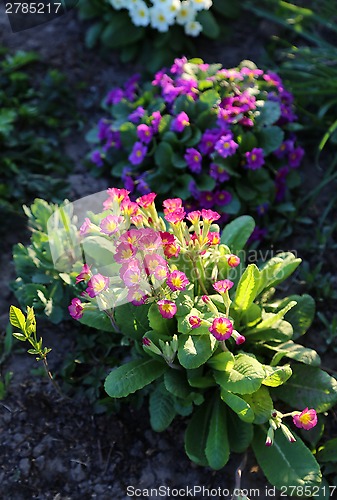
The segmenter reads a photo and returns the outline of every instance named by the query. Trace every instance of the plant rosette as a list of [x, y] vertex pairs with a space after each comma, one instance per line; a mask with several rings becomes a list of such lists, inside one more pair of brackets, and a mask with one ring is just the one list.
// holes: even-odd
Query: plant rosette
[[155, 431], [164, 431], [178, 414], [188, 418], [184, 447], [190, 459], [200, 465], [221, 469], [228, 461], [231, 452], [243, 453], [251, 445], [259, 463], [269, 481], [278, 488], [289, 488], [289, 494], [301, 487], [314, 488], [321, 483], [320, 469], [312, 453], [293, 429], [298, 428], [305, 433], [317, 424], [317, 414], [329, 410], [337, 402], [337, 381], [320, 368], [320, 359], [316, 352], [295, 342], [310, 327], [314, 314], [314, 300], [308, 295], [293, 295], [279, 299], [274, 296], [275, 288], [295, 271], [301, 260], [289, 252], [279, 253], [258, 268], [255, 264], [243, 265], [244, 253], [242, 249], [254, 228], [254, 220], [249, 216], [242, 216], [226, 226], [220, 240], [218, 222], [220, 214], [208, 208], [186, 213], [180, 198], [164, 200], [164, 218], [159, 216], [154, 203], [155, 193], [149, 193], [132, 202], [124, 189], [110, 188], [104, 204], [104, 211], [98, 214], [88, 213], [78, 231], [78, 240], [86, 257], [85, 264], [76, 263], [69, 277], [79, 285], [78, 297], [72, 300], [69, 309], [71, 316], [82, 323], [98, 329], [110, 325], [111, 332], [121, 335], [121, 343], [126, 346], [125, 363], [109, 372], [105, 382], [105, 390], [111, 398], [123, 398], [142, 390], [149, 398], [150, 423]]
[[[155, 71], [163, 65], [168, 64], [175, 56], [185, 52], [194, 53], [194, 40], [201, 35], [209, 39], [216, 39], [226, 35], [228, 20], [239, 16], [240, 7], [227, 0], [112, 0], [108, 1], [84, 0], [78, 4], [80, 16], [85, 19], [94, 19], [98, 21], [90, 27], [86, 35], [86, 43], [91, 49], [99, 42], [108, 49], [118, 49], [121, 60], [125, 62], [135, 60], [145, 66], [151, 71]], [[150, 50], [151, 58], [147, 57]]]
[[207, 65], [199, 59], [189, 60], [177, 58], [168, 72], [164, 69], [156, 74], [152, 82], [140, 86], [138, 75], [133, 76], [123, 87], [110, 91], [105, 101], [106, 116], [99, 121], [98, 127], [87, 137], [100, 145], [91, 153], [91, 162], [95, 165], [97, 174], [108, 168], [118, 183], [122, 181], [133, 197], [155, 191], [162, 201], [169, 192], [186, 200], [185, 207], [187, 211], [196, 210], [200, 206], [221, 212], [221, 223], [234, 216], [248, 213], [257, 218], [258, 223], [252, 239], [262, 239], [268, 231], [270, 238], [281, 232], [283, 237], [290, 229], [284, 222], [297, 211], [291, 197], [291, 190], [301, 184], [298, 171], [304, 152], [297, 144], [293, 131], [296, 127], [292, 95], [285, 89], [281, 80], [276, 74], [259, 70], [251, 61], [243, 61], [238, 68], [223, 69], [220, 64]]

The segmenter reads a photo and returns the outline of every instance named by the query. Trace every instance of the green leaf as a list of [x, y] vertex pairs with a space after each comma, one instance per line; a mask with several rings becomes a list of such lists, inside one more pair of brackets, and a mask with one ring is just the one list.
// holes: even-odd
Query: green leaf
[[255, 416], [254, 419], [254, 424], [261, 424], [267, 422], [271, 416], [271, 413], [273, 409], [273, 402], [270, 396], [269, 391], [265, 386], [261, 386], [255, 393], [243, 396], [244, 400], [249, 404], [253, 411]]
[[141, 389], [161, 376], [167, 370], [167, 365], [156, 360], [152, 359], [138, 359], [125, 364], [120, 367], [113, 369], [106, 378], [104, 387], [108, 395], [113, 398], [120, 398], [125, 397]]
[[219, 470], [227, 463], [230, 453], [227, 431], [227, 427], [226, 408], [223, 402], [218, 397], [213, 404], [210, 420], [209, 430], [206, 442], [205, 454], [209, 465], [212, 469]]
[[136, 340], [140, 340], [143, 336], [149, 329], [148, 315], [149, 305], [144, 305], [136, 307], [129, 303], [122, 305], [117, 307], [115, 311], [115, 320], [123, 334], [132, 338]]
[[210, 10], [202, 10], [204, 11], [199, 11], [197, 18], [197, 19], [201, 24], [203, 27], [202, 33], [207, 37], [213, 39], [215, 39], [219, 37], [220, 33], [220, 29], [218, 23], [217, 23], [215, 18]]
[[15, 306], [11, 305], [10, 308], [10, 313], [9, 317], [11, 325], [22, 330], [23, 331], [25, 331], [26, 324], [26, 320], [24, 315], [20, 309]]
[[214, 372], [214, 377], [216, 381], [224, 390], [239, 394], [249, 394], [258, 390], [265, 376], [264, 367], [256, 359], [246, 354], [239, 354], [235, 356], [235, 361], [234, 366], [230, 372]]
[[211, 357], [207, 362], [208, 365], [212, 368], [216, 370], [223, 371], [229, 371], [233, 368], [235, 360], [234, 356], [231, 352], [227, 351], [228, 352], [222, 352]]
[[312, 323], [315, 313], [315, 300], [309, 295], [305, 294], [301, 296], [299, 295], [292, 295], [283, 300], [278, 306], [280, 308], [284, 307], [287, 303], [293, 300], [297, 301], [297, 305], [293, 308], [285, 315], [285, 319], [291, 323], [293, 327], [294, 333], [294, 340], [305, 334], [308, 329]]
[[260, 284], [260, 273], [258, 269], [255, 264], [249, 264], [239, 281], [236, 291], [235, 298], [233, 304], [233, 308], [241, 312], [241, 313], [249, 309], [253, 302], [256, 297]]
[[275, 126], [271, 126], [263, 129], [259, 132], [257, 134], [260, 140], [260, 145], [264, 150], [265, 157], [271, 153], [280, 147], [284, 139], [284, 131], [279, 127]]
[[217, 343], [214, 337], [210, 335], [205, 335], [199, 336], [183, 334], [179, 336], [178, 357], [179, 361], [184, 368], [191, 369], [197, 368], [206, 362], [210, 358]]
[[289, 252], [282, 252], [268, 261], [266, 263], [260, 270], [262, 274], [261, 282], [261, 286], [259, 292], [269, 289], [277, 286], [293, 273], [298, 266], [301, 262], [301, 258], [296, 258], [295, 255]]
[[[268, 330], [270, 328], [277, 328], [277, 325], [282, 319], [289, 310], [296, 305], [296, 301], [291, 301], [283, 308], [277, 313], [264, 313], [262, 317], [263, 318], [261, 322], [257, 324], [254, 328], [246, 332], [246, 333], [250, 335], [260, 332], [264, 330]], [[289, 324], [291, 323], [285, 322]]]
[[159, 311], [157, 303], [153, 303], [150, 307], [148, 314], [149, 324], [152, 329], [161, 333], [165, 335], [170, 335], [170, 333], [175, 333], [176, 329], [176, 323], [175, 319], [167, 319], [163, 318]]
[[27, 339], [27, 337], [22, 333], [16, 332], [15, 331], [12, 335], [17, 339], [21, 341], [26, 341]]
[[286, 488], [303, 486], [312, 487], [321, 484], [321, 474], [319, 466], [313, 455], [298, 436], [295, 436], [296, 442], [290, 443], [280, 430], [276, 431], [273, 445], [269, 447], [265, 447], [266, 434], [266, 430], [263, 428], [256, 427], [252, 444], [255, 455], [260, 466], [266, 477], [270, 483], [283, 491]]
[[186, 453], [191, 460], [197, 464], [206, 467], [209, 465], [205, 453], [209, 428], [209, 421], [212, 406], [207, 401], [194, 413], [187, 426], [185, 434], [185, 449]]
[[208, 108], [212, 108], [218, 104], [221, 100], [219, 93], [215, 90], [211, 89], [213, 90], [208, 90], [204, 92], [200, 95], [199, 101], [202, 103], [207, 104]]
[[8, 135], [12, 132], [13, 128], [13, 123], [17, 117], [17, 113], [13, 110], [9, 109], [4, 109], [4, 108], [0, 110], [0, 134]]
[[320, 358], [317, 352], [314, 350], [295, 343], [290, 340], [287, 342], [273, 346], [268, 345], [264, 344], [266, 348], [276, 351], [271, 363], [272, 366], [276, 366], [284, 356], [293, 359], [302, 363], [314, 366], [319, 366], [321, 362]]
[[254, 413], [252, 409], [248, 403], [243, 399], [237, 395], [223, 389], [221, 389], [221, 398], [238, 416], [241, 420], [248, 423], [252, 423], [254, 420]]
[[85, 310], [83, 316], [77, 321], [83, 325], [89, 326], [90, 328], [94, 328], [100, 331], [113, 332], [115, 331], [109, 318], [106, 314], [101, 311], [97, 310]]
[[191, 388], [187, 382], [186, 373], [179, 370], [171, 369], [165, 372], [164, 377], [164, 383], [166, 388], [170, 393], [179, 398], [185, 399], [189, 396], [191, 392]]
[[289, 381], [284, 385], [274, 389], [274, 394], [280, 399], [296, 409], [302, 410], [307, 407], [313, 408], [319, 413], [329, 410], [337, 401], [337, 381], [325, 372], [318, 368], [305, 365], [293, 365], [293, 374]]
[[257, 108], [260, 114], [258, 115], [256, 120], [256, 124], [260, 126], [266, 126], [271, 125], [277, 122], [281, 115], [281, 110], [280, 105], [277, 101], [263, 101], [263, 105]]
[[253, 425], [244, 421], [237, 417], [236, 413], [235, 413], [229, 409], [227, 411], [227, 417], [228, 427], [230, 431], [228, 435], [230, 446], [231, 451], [235, 453], [243, 453], [249, 446], [253, 438]]
[[288, 365], [284, 365], [280, 367], [265, 366], [267, 377], [263, 380], [262, 384], [271, 387], [277, 387], [283, 384], [290, 378], [292, 374], [292, 368]]
[[318, 461], [324, 463], [328, 462], [332, 462], [336, 463], [337, 461], [337, 437], [326, 442], [323, 446], [319, 448], [317, 456]]
[[172, 167], [173, 148], [172, 147], [168, 142], [160, 142], [155, 149], [154, 158], [156, 165], [161, 169], [171, 169]]
[[176, 412], [174, 408], [174, 397], [160, 384], [150, 395], [149, 402], [150, 420], [151, 426], [153, 430], [157, 432], [161, 432], [168, 428], [171, 423], [176, 415]]
[[221, 236], [221, 242], [229, 247], [235, 253], [240, 250], [242, 250], [253, 231], [255, 226], [254, 219], [250, 216], [242, 216], [237, 218], [233, 221], [225, 226]]

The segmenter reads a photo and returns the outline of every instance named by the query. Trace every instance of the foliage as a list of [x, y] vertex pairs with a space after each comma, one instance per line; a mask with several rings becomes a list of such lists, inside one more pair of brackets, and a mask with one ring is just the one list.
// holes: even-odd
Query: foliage
[[303, 149], [297, 146], [293, 131], [295, 117], [292, 102], [292, 96], [285, 90], [281, 80], [276, 74], [262, 71], [249, 61], [243, 61], [238, 68], [222, 69], [220, 64], [208, 65], [199, 60], [189, 61], [184, 58], [176, 61], [167, 74], [164, 69], [157, 73], [153, 82], [139, 86], [136, 76], [130, 79], [123, 89], [113, 89], [105, 100], [106, 114], [100, 121], [97, 130], [91, 133], [89, 138], [101, 146], [92, 153], [91, 160], [95, 163], [97, 175], [108, 168], [117, 183], [123, 181], [125, 187], [134, 194], [143, 194], [152, 190], [156, 191], [162, 200], [170, 191], [187, 201], [186, 208], [191, 211], [201, 205], [222, 212], [222, 222], [235, 215], [249, 213], [258, 218], [258, 225], [250, 241], [262, 239], [268, 233], [268, 237], [286, 236], [291, 229], [285, 222], [297, 212], [290, 191], [301, 183], [297, 169], [304, 153]]
[[17, 279], [11, 286], [18, 300], [22, 307], [27, 305], [34, 308], [37, 315], [44, 315], [50, 322], [58, 324], [65, 316], [65, 311], [68, 303], [74, 295], [63, 278], [64, 276], [55, 268], [50, 249], [47, 224], [50, 217], [59, 206], [49, 203], [41, 199], [36, 199], [30, 208], [24, 205], [24, 211], [28, 218], [28, 222], [29, 226], [32, 231], [31, 244], [27, 246], [20, 243], [15, 245], [13, 251], [13, 256]]
[[[89, 28], [86, 34], [86, 44], [90, 49], [101, 43], [107, 52], [113, 49], [117, 50], [122, 61], [127, 62], [134, 60], [150, 71], [155, 71], [162, 66], [170, 63], [174, 57], [183, 53], [192, 54], [195, 50], [193, 40], [201, 33], [206, 43], [210, 39], [222, 39], [228, 32], [228, 21], [239, 16], [240, 8], [237, 3], [233, 3], [228, 0], [213, 0], [180, 2], [180, 0], [166, 0], [152, 9], [154, 3], [159, 4], [157, 0], [138, 1], [129, 8], [130, 2], [119, 0], [113, 0], [104, 2], [100, 0], [82, 0], [77, 6], [82, 19], [96, 21]], [[162, 19], [159, 23], [156, 15], [150, 16], [147, 6]], [[147, 57], [150, 52], [152, 57]], [[196, 4], [197, 9], [192, 8]]]
[[[177, 415], [188, 418], [185, 440], [186, 454], [197, 464], [220, 470], [227, 462], [231, 452], [244, 452], [251, 444], [259, 463], [270, 482], [279, 488], [295, 486], [313, 488], [321, 483], [320, 469], [314, 457], [301, 439], [285, 424], [284, 419], [291, 417], [296, 427], [310, 430], [317, 422], [316, 412], [325, 412], [337, 402], [337, 381], [320, 368], [320, 360], [316, 352], [297, 343], [310, 325], [314, 314], [314, 302], [309, 295], [275, 298], [275, 288], [294, 272], [301, 260], [286, 252], [273, 257], [259, 268], [254, 264], [244, 266], [242, 249], [254, 227], [251, 217], [242, 217], [227, 225], [220, 241], [218, 225], [214, 224], [221, 216], [215, 211], [204, 209], [187, 214], [178, 198], [164, 201], [164, 219], [158, 216], [154, 203], [155, 193], [146, 194], [133, 203], [124, 189], [110, 188], [103, 205], [103, 212], [88, 212], [78, 219], [75, 208], [65, 205], [62, 212], [69, 214], [67, 220], [55, 212], [50, 223], [51, 234], [59, 234], [54, 255], [66, 255], [70, 247], [65, 241], [65, 233], [79, 236], [68, 240], [82, 249], [78, 263], [68, 270], [69, 277], [77, 269], [76, 283], [82, 288], [77, 298], [72, 299], [69, 309], [71, 316], [85, 325], [100, 329], [107, 317], [106, 328], [118, 334], [125, 347], [124, 361], [110, 372], [105, 381], [105, 389], [111, 398], [119, 400], [138, 392], [149, 395], [150, 424], [157, 432], [166, 429]], [[285, 413], [275, 409], [276, 404], [282, 408], [292, 407], [301, 408]]]
[[38, 80], [31, 71], [35, 68], [42, 66], [36, 53], [19, 51], [12, 55], [6, 55], [5, 49], [0, 50], [0, 132], [1, 152], [0, 175], [0, 210], [8, 210], [19, 200], [29, 200], [34, 196], [49, 193], [51, 198], [57, 200], [64, 199], [67, 186], [64, 177], [71, 167], [70, 160], [59, 153], [60, 143], [60, 127], [65, 128], [63, 135], [67, 131], [66, 127], [73, 121], [74, 111], [74, 101], [65, 77], [56, 70], [47, 70], [43, 67], [43, 76]]

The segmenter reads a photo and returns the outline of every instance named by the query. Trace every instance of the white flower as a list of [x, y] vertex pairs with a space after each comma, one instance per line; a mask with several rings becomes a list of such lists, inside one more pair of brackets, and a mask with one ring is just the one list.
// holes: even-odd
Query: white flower
[[150, 13], [149, 9], [143, 0], [138, 0], [138, 2], [130, 9], [129, 14], [134, 25], [137, 26], [146, 26], [149, 24], [150, 20]]
[[189, 22], [185, 24], [184, 29], [186, 34], [192, 36], [196, 37], [197, 36], [201, 33], [202, 29], [203, 29], [201, 24], [197, 21], [189, 21]]
[[[172, 0], [152, 0], [153, 6], [157, 8], [162, 7], [164, 9], [168, 8], [172, 4]], [[180, 1], [179, 2], [180, 4]]]
[[152, 9], [150, 9], [151, 25], [154, 28], [161, 32], [165, 32], [168, 31], [170, 24], [171, 26], [174, 22], [174, 16], [171, 15], [162, 8], [152, 7]]
[[180, 10], [181, 6], [181, 1], [179, 0], [170, 0], [170, 4], [168, 8], [169, 12], [170, 12], [175, 15]]
[[177, 24], [184, 25], [189, 22], [194, 21], [196, 15], [196, 11], [191, 5], [191, 4], [190, 0], [185, 0], [181, 2], [181, 6], [178, 12], [177, 11], [176, 20]]
[[193, 8], [198, 11], [203, 10], [208, 10], [212, 5], [212, 0], [190, 0]]
[[109, 0], [109, 2], [114, 9], [119, 10], [123, 8], [127, 8], [127, 4], [126, 0]]

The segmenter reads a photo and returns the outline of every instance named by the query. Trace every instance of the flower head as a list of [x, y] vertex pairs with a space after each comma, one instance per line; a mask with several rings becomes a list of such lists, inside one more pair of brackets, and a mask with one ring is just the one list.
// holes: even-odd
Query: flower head
[[220, 214], [217, 212], [210, 210], [202, 209], [201, 214], [203, 218], [204, 223], [208, 223], [210, 224], [220, 218]]
[[147, 144], [151, 142], [153, 134], [152, 128], [149, 126], [145, 124], [139, 124], [137, 128], [137, 135], [140, 140], [144, 143]]
[[200, 327], [202, 321], [200, 317], [194, 315], [189, 317], [189, 323], [193, 330], [194, 329]]
[[178, 198], [175, 198], [171, 199], [167, 199], [163, 201], [164, 213], [166, 215], [173, 212], [177, 209], [182, 208], [182, 199]]
[[262, 148], [253, 148], [252, 151], [248, 152], [245, 153], [245, 157], [247, 161], [246, 168], [253, 170], [259, 169], [265, 162], [264, 157], [264, 152]]
[[98, 274], [93, 275], [90, 279], [86, 291], [88, 293], [89, 297], [93, 298], [95, 297], [105, 290], [106, 290], [109, 285], [109, 278], [106, 277], [98, 273]]
[[240, 263], [240, 259], [237, 255], [231, 254], [227, 256], [227, 261], [228, 265], [232, 268], [237, 267]]
[[223, 136], [216, 142], [215, 149], [220, 156], [224, 158], [227, 158], [228, 156], [232, 156], [236, 151], [239, 146], [233, 139], [231, 134], [227, 134]]
[[178, 208], [172, 212], [171, 212], [166, 215], [165, 214], [165, 219], [169, 222], [174, 225], [176, 225], [182, 222], [186, 214], [186, 213], [182, 207], [180, 208]]
[[124, 220], [122, 216], [109, 215], [103, 219], [100, 224], [100, 228], [103, 233], [108, 235], [111, 236], [111, 235], [117, 233], [120, 228]]
[[219, 293], [225, 293], [232, 288], [234, 284], [231, 280], [227, 279], [223, 279], [225, 280], [218, 281], [213, 284], [213, 288]]
[[167, 280], [167, 284], [172, 291], [181, 290], [185, 290], [187, 286], [190, 283], [185, 274], [186, 273], [176, 270], [169, 274]]
[[296, 413], [293, 417], [293, 421], [295, 425], [299, 428], [302, 428], [306, 430], [309, 430], [315, 426], [316, 426], [318, 420], [317, 419], [317, 414], [315, 410], [313, 409], [308, 409], [308, 407], [301, 412]]
[[185, 128], [186, 127], [190, 125], [189, 116], [185, 113], [187, 112], [182, 111], [177, 115], [173, 121], [171, 126], [171, 130], [177, 132], [182, 132]]
[[202, 157], [200, 152], [194, 148], [188, 148], [184, 157], [186, 161], [191, 172], [196, 173], [196, 174], [201, 173], [202, 167]]
[[177, 307], [175, 303], [173, 301], [165, 299], [163, 299], [157, 302], [160, 314], [161, 314], [163, 318], [169, 319], [173, 318], [177, 311]]
[[76, 298], [72, 299], [71, 303], [68, 307], [69, 312], [72, 317], [77, 320], [81, 318], [83, 315], [83, 305], [80, 300], [79, 298]]
[[128, 158], [130, 162], [134, 165], [137, 165], [141, 163], [144, 159], [147, 153], [147, 148], [142, 142], [138, 142], [138, 141], [134, 143], [133, 148]]
[[78, 283], [82, 281], [84, 281], [90, 278], [90, 266], [89, 266], [86, 264], [84, 264], [81, 271], [76, 277], [76, 283]]
[[147, 208], [151, 206], [155, 199], [157, 195], [153, 192], [152, 192], [144, 195], [136, 200], [140, 207], [145, 208]]
[[224, 341], [230, 338], [232, 334], [233, 328], [233, 324], [228, 318], [222, 317], [219, 318], [215, 318], [212, 323], [212, 324], [209, 328], [210, 333], [219, 341]]

